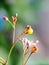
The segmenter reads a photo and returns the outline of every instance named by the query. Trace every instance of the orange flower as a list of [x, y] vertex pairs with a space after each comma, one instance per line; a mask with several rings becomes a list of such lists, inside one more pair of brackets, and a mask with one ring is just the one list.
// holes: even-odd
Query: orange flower
[[38, 50], [37, 46], [33, 45], [35, 46], [32, 46], [31, 52], [34, 53], [38, 52]]

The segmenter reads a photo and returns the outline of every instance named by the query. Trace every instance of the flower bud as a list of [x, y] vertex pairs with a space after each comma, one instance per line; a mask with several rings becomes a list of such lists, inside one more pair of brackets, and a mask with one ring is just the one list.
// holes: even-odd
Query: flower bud
[[12, 16], [13, 22], [16, 22], [17, 20], [16, 16]]
[[27, 31], [31, 26], [29, 25], [27, 25], [26, 27]]
[[16, 22], [17, 20], [18, 14], [16, 13], [13, 17], [12, 15], [13, 22]]
[[3, 19], [6, 21], [8, 21], [8, 18], [5, 16], [3, 16]]
[[33, 33], [33, 29], [32, 28], [28, 28], [30, 29], [26, 32], [29, 34], [32, 34]]
[[27, 25], [26, 28], [26, 34], [32, 34], [33, 32], [33, 30], [30, 25]]
[[24, 43], [22, 44], [27, 47], [28, 48], [29, 48], [31, 44], [30, 40], [29, 40], [26, 38], [22, 38], [22, 40], [20, 40]]
[[35, 45], [39, 43], [39, 40], [35, 40], [37, 41], [33, 41], [33, 45]]
[[16, 13], [16, 17], [18, 17], [18, 13]]
[[39, 43], [39, 40], [36, 40], [35, 44], [36, 42], [36, 44]]
[[34, 53], [38, 52], [38, 50], [37, 46], [33, 45], [35, 46], [32, 46], [32, 48], [31, 52]]

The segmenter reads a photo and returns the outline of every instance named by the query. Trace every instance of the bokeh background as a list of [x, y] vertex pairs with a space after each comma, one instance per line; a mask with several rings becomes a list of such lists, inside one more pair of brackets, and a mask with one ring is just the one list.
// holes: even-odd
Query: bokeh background
[[[12, 18], [10, 17], [16, 13], [18, 13], [18, 21], [16, 23], [16, 37], [15, 40], [18, 36], [24, 29], [27, 24], [31, 25], [34, 30], [34, 33], [31, 35], [27, 35], [26, 37], [31, 40], [35, 40], [38, 39], [40, 41], [38, 45], [37, 45], [39, 49], [39, 52], [31, 56], [26, 65], [49, 65], [49, 0], [0, 0], [0, 57], [3, 57], [6, 61], [6, 58], [8, 54], [11, 47], [12, 37], [12, 29], [11, 25], [7, 22], [5, 22], [2, 18], [3, 16], [7, 16], [11, 21], [12, 23]], [[19, 42], [18, 43], [15, 47], [12, 53], [10, 58], [9, 63], [8, 65], [22, 65], [21, 62], [23, 61], [21, 60], [22, 54], [22, 44], [23, 43]]]

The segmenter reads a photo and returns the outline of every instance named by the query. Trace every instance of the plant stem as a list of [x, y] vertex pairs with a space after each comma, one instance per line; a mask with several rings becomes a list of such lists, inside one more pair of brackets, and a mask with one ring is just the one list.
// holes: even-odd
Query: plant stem
[[26, 31], [25, 29], [16, 40], [12, 46], [8, 55], [6, 62], [7, 65], [8, 62], [13, 49], [18, 41], [25, 35]]
[[29, 49], [26, 48], [24, 54], [25, 56], [29, 51]]
[[1, 56], [0, 58], [0, 63], [3, 65], [4, 65], [5, 61]]
[[15, 39], [15, 22], [13, 22], [13, 28], [14, 26], [13, 31], [13, 36], [12, 45], [14, 43]]
[[22, 59], [22, 65], [24, 65], [24, 54], [23, 52]]
[[27, 62], [32, 54], [31, 52], [27, 59], [25, 63], [23, 64], [26, 65]]
[[13, 27], [12, 21], [11, 23], [9, 19], [8, 21], [11, 25]]
[[23, 49], [22, 58], [22, 65], [24, 65], [24, 44], [22, 44]]

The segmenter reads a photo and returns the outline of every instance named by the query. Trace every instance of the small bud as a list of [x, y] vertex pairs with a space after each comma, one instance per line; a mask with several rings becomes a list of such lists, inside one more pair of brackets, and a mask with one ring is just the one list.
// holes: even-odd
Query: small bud
[[3, 19], [6, 21], [8, 21], [8, 18], [5, 16], [3, 16]]
[[35, 46], [32, 46], [32, 48], [31, 52], [34, 53], [38, 52], [38, 50], [37, 46], [33, 45]]
[[12, 15], [13, 22], [16, 22], [17, 20], [18, 14], [16, 13], [13, 17]]
[[39, 40], [35, 40], [37, 41], [33, 41], [33, 45], [35, 45], [39, 43]]
[[16, 22], [17, 20], [16, 16], [12, 16], [13, 22]]
[[26, 34], [32, 34], [33, 32], [33, 30], [30, 25], [27, 25], [26, 28]]
[[27, 25], [26, 27], [27, 31], [31, 26], [29, 25]]
[[29, 48], [31, 43], [30, 40], [29, 40], [26, 38], [22, 38], [22, 41], [25, 47], [26, 44], [27, 48]]
[[29, 34], [32, 34], [33, 33], [33, 29], [32, 28], [28, 28], [30, 29], [26, 32]]
[[39, 40], [36, 40], [36, 43], [39, 43]]
[[16, 13], [16, 17], [18, 17], [18, 13]]

